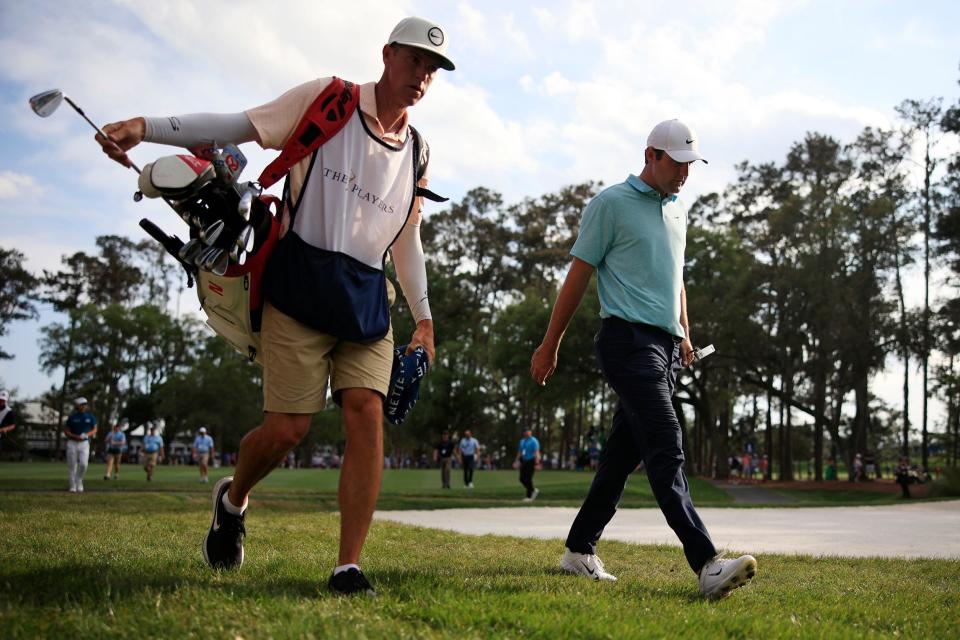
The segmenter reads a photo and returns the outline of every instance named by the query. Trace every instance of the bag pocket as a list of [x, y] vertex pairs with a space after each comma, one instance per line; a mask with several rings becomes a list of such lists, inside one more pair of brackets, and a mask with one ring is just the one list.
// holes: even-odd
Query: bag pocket
[[386, 335], [390, 326], [389, 308], [385, 273], [343, 253], [325, 250], [306, 243], [291, 229], [279, 242], [267, 265], [264, 277], [265, 296], [280, 311], [311, 328], [344, 340], [363, 343], [377, 341]]

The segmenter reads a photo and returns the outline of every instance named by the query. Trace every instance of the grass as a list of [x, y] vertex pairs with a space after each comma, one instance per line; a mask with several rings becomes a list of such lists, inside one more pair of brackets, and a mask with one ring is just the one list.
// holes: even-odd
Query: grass
[[715, 604], [698, 599], [695, 580], [678, 548], [603, 542], [602, 555], [620, 581], [600, 584], [557, 573], [561, 542], [489, 536], [472, 537], [376, 521], [372, 527], [362, 566], [380, 593], [377, 599], [331, 597], [324, 582], [336, 558], [338, 515], [316, 512], [314, 497], [296, 492], [283, 501], [262, 500], [248, 518], [247, 559], [241, 571], [215, 574], [204, 566], [199, 546], [209, 521], [209, 497], [195, 492], [98, 492], [80, 494], [0, 491], [0, 638], [227, 638], [522, 638], [796, 638], [953, 637], [960, 622], [960, 561], [817, 559], [794, 556], [759, 555], [759, 572], [753, 584]]
[[[427, 470], [385, 470], [379, 503], [379, 509], [424, 509], [503, 506], [520, 505], [524, 494], [516, 471], [477, 471], [474, 478], [475, 489], [467, 491], [462, 485], [462, 475], [454, 471], [450, 490], [442, 490], [439, 469]], [[84, 485], [87, 492], [148, 491], [183, 492], [208, 494], [211, 485], [199, 484], [197, 466], [162, 466], [157, 469], [153, 482], [147, 484], [142, 467], [124, 464], [119, 481], [103, 481], [104, 463], [90, 463]], [[253, 496], [277, 499], [309, 495], [322, 510], [335, 510], [339, 470], [277, 469], [258, 485]], [[67, 487], [66, 463], [45, 463], [0, 463], [0, 490], [37, 490], [64, 491]], [[584, 472], [540, 471], [535, 474], [535, 483], [541, 491], [538, 505], [579, 507], [587, 492], [594, 474]], [[622, 507], [655, 507], [656, 503], [645, 477], [641, 476], [629, 481], [622, 503]], [[732, 498], [706, 481], [691, 478], [691, 490], [697, 504], [716, 506], [732, 504]], [[211, 481], [233, 472], [228, 468], [210, 470]]]
[[[420, 509], [497, 507], [519, 505], [524, 494], [516, 471], [478, 471], [475, 475], [475, 489], [467, 491], [462, 485], [462, 475], [457, 471], [452, 472], [452, 490], [441, 490], [439, 470], [385, 470], [378, 509]], [[207, 494], [210, 485], [199, 484], [197, 466], [159, 466], [153, 483], [147, 483], [142, 468], [137, 465], [124, 464], [119, 481], [105, 481], [101, 478], [106, 466], [96, 461], [89, 466], [85, 486], [87, 492], [150, 491]], [[258, 485], [254, 496], [280, 501], [292, 497], [310, 496], [316, 508], [335, 512], [339, 472], [335, 470], [277, 469]], [[850, 483], [840, 483], [836, 489], [815, 489], [776, 488], [775, 492], [789, 495], [795, 502], [775, 506], [788, 507], [877, 505], [901, 502], [898, 494], [870, 491]], [[64, 491], [67, 485], [65, 463], [34, 462], [30, 463], [0, 463], [0, 490], [35, 491]], [[588, 490], [594, 474], [588, 472], [539, 471], [534, 478], [541, 492], [536, 504], [547, 506], [579, 507]], [[701, 478], [691, 477], [689, 481], [695, 505], [706, 507], [755, 507], [759, 504], [734, 504], [732, 496]], [[641, 474], [629, 480], [620, 506], [624, 508], [649, 508], [657, 506], [645, 477]], [[233, 472], [228, 468], [210, 470], [212, 480]]]

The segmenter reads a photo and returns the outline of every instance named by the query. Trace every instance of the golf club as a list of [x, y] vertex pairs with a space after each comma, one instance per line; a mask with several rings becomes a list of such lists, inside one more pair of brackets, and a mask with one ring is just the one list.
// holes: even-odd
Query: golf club
[[[109, 140], [108, 136], [103, 132], [101, 128], [88, 118], [84, 111], [77, 106], [72, 100], [58, 89], [52, 89], [35, 95], [29, 99], [31, 109], [39, 116], [44, 118], [48, 117], [57, 110], [62, 102], [65, 101], [92, 127], [105, 139]], [[130, 166], [139, 174], [142, 170], [130, 160]]]

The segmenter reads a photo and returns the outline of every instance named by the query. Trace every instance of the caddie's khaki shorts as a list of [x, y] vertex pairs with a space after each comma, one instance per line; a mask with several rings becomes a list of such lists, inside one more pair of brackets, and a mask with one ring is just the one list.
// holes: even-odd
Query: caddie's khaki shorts
[[158, 461], [159, 452], [145, 452], [145, 456], [144, 465], [147, 466], [156, 466]]
[[[261, 347], [263, 362], [264, 411], [284, 413], [311, 414], [318, 412], [325, 406], [328, 380], [335, 400], [341, 390], [348, 388], [370, 388], [386, 398], [392, 366], [394, 341], [391, 326], [385, 337], [376, 342], [366, 344], [344, 341], [306, 326], [265, 303], [261, 328]], [[388, 280], [388, 299], [392, 306], [396, 294]]]

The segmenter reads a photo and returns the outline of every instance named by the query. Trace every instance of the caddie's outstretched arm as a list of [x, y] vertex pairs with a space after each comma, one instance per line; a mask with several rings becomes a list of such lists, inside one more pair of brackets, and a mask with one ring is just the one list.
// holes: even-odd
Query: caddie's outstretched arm
[[107, 156], [125, 166], [132, 166], [125, 152], [144, 141], [187, 148], [206, 143], [215, 142], [219, 145], [230, 143], [238, 144], [258, 140], [257, 132], [245, 112], [221, 114], [204, 113], [162, 118], [150, 118], [138, 117], [105, 125], [103, 131], [110, 140], [105, 140], [98, 134], [95, 138]]
[[557, 298], [544, 339], [532, 356], [530, 372], [534, 381], [543, 386], [548, 378], [552, 376], [556, 369], [559, 346], [565, 332], [580, 303], [595, 269], [592, 265], [578, 258], [574, 257]]

